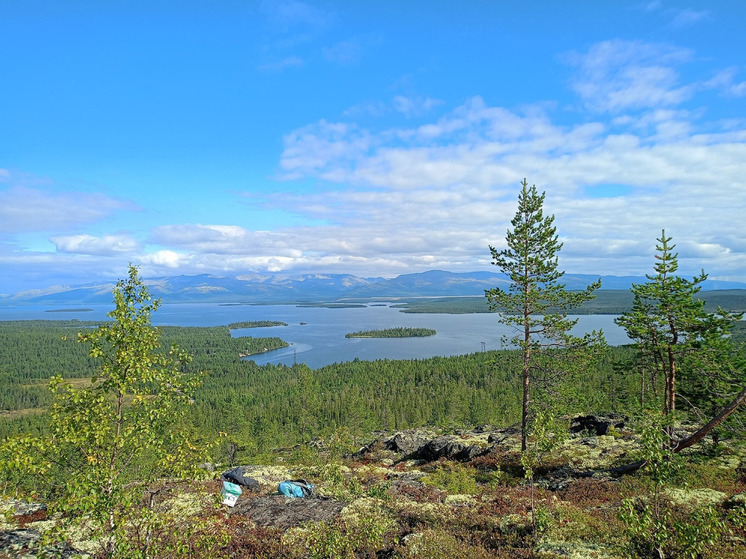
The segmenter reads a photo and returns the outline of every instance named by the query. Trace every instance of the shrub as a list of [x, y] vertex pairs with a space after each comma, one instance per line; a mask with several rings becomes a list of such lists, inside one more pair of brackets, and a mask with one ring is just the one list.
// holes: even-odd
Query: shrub
[[463, 465], [459, 463], [446, 462], [439, 465], [434, 471], [423, 478], [422, 480], [425, 484], [443, 489], [452, 494], [476, 494], [478, 490], [474, 469]]

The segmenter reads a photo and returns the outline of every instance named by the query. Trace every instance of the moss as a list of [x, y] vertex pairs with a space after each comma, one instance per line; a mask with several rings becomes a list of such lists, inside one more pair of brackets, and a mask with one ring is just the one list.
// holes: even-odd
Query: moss
[[354, 469], [355, 474], [360, 477], [374, 478], [381, 479], [388, 477], [391, 472], [388, 468], [371, 464], [367, 464]]
[[270, 486], [276, 489], [277, 484], [293, 477], [289, 468], [284, 466], [268, 465], [256, 465], [252, 466], [243, 466], [244, 473], [247, 477], [251, 477], [255, 479], [263, 486]]
[[569, 542], [563, 541], [554, 541], [543, 539], [537, 549], [537, 554], [539, 558], [560, 557], [571, 559], [621, 559], [625, 555], [621, 555], [614, 547], [601, 544], [578, 541]]
[[355, 520], [361, 516], [372, 514], [378, 514], [382, 509], [382, 504], [380, 500], [368, 497], [357, 499], [348, 505], [341, 511], [340, 516], [345, 521]]
[[608, 435], [594, 437], [589, 437], [585, 439], [572, 438], [567, 440], [559, 450], [560, 458], [578, 469], [597, 469], [610, 467], [625, 457], [635, 452], [640, 447], [635, 440], [623, 438], [618, 438]]
[[665, 495], [675, 504], [694, 508], [711, 505], [718, 505], [726, 500], [728, 495], [722, 492], [713, 489], [705, 488], [694, 489], [674, 488], [669, 487], [664, 490]]
[[466, 506], [475, 504], [477, 502], [474, 496], [469, 494], [455, 494], [451, 495], [447, 495], [444, 500], [444, 504], [451, 506]]
[[440, 526], [444, 524], [452, 518], [452, 509], [444, 504], [428, 502], [420, 503], [414, 501], [401, 499], [396, 499], [388, 505], [405, 523], [412, 525], [422, 524], [430, 526]]
[[596, 508], [585, 510], [566, 502], [554, 505], [553, 509], [555, 520], [550, 526], [548, 534], [554, 540], [568, 542], [581, 541], [599, 543], [607, 543], [614, 535], [614, 525], [600, 514], [600, 509]]
[[529, 516], [518, 514], [508, 514], [503, 517], [500, 522], [500, 531], [503, 533], [522, 533], [531, 529], [531, 521]]
[[426, 530], [421, 532], [408, 535], [405, 539], [403, 547], [399, 551], [398, 556], [410, 559], [430, 559], [434, 557], [446, 559], [468, 557], [472, 559], [485, 559], [495, 557], [483, 547], [461, 539], [454, 535], [446, 532], [433, 530]]
[[170, 514], [180, 517], [185, 517], [197, 515], [205, 509], [208, 505], [206, 496], [195, 493], [186, 492], [176, 494], [173, 498], [169, 499], [165, 505]]

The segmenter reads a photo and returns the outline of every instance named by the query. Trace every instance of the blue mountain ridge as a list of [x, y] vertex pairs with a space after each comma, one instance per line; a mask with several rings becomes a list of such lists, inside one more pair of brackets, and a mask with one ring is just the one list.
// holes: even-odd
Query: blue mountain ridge
[[[480, 271], [460, 273], [438, 270], [406, 274], [391, 278], [365, 278], [347, 274], [318, 274], [256, 273], [227, 277], [206, 274], [191, 276], [174, 276], [143, 279], [152, 295], [167, 303], [190, 302], [241, 303], [286, 303], [325, 302], [355, 299], [458, 296], [483, 296], [486, 289], [509, 286], [509, 281], [504, 274]], [[88, 304], [109, 304], [112, 300], [111, 294], [114, 282], [100, 282], [76, 286], [58, 286], [43, 290], [26, 291], [0, 297], [0, 305], [43, 304], [73, 305]], [[603, 290], [629, 290], [633, 283], [644, 283], [647, 278], [634, 276], [601, 276]], [[566, 274], [562, 279], [569, 290], [582, 289], [600, 277], [587, 274]], [[746, 289], [746, 283], [708, 280], [703, 284], [703, 290]]]

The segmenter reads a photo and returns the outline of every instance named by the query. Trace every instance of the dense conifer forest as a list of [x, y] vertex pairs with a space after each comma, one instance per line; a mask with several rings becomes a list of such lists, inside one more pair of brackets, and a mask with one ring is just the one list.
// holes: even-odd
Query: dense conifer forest
[[[230, 439], [253, 440], [258, 449], [294, 444], [310, 437], [328, 435], [342, 426], [361, 436], [373, 430], [403, 429], [425, 425], [470, 426], [482, 424], [509, 425], [519, 420], [520, 396], [516, 380], [518, 357], [514, 351], [491, 351], [462, 356], [401, 361], [389, 360], [343, 362], [312, 370], [301, 364], [292, 367], [269, 365], [260, 366], [239, 356], [285, 345], [279, 338], [231, 337], [228, 327], [159, 327], [164, 348], [174, 343], [193, 356], [189, 370], [208, 372], [197, 394], [191, 420], [208, 436], [217, 431], [227, 431]], [[0, 352], [0, 436], [44, 424], [39, 415], [51, 402], [47, 379], [55, 375], [85, 383], [93, 375], [97, 364], [76, 339], [77, 332], [94, 327], [94, 323], [71, 321], [0, 321], [0, 345], [14, 350]], [[566, 408], [614, 411], [630, 409], [637, 396], [636, 374], [619, 370], [618, 364], [631, 359], [631, 347], [610, 347], [594, 369], [589, 370], [567, 389]]]
[[[375, 429], [400, 429], [424, 425], [464, 426], [482, 424], [506, 425], [517, 421], [520, 401], [515, 380], [516, 355], [510, 351], [493, 351], [463, 356], [404, 361], [385, 360], [338, 363], [312, 371], [302, 364], [292, 366], [256, 365], [253, 361], [240, 359], [240, 355], [283, 346], [284, 342], [277, 338], [231, 338], [228, 327], [159, 327], [164, 348], [174, 343], [193, 356], [189, 370], [209, 372], [197, 394], [191, 419], [207, 434], [228, 430], [230, 437], [256, 441], [257, 447], [291, 445], [306, 437], [328, 435], [341, 426], [361, 435]], [[14, 350], [0, 353], [0, 410], [0, 436], [25, 429], [41, 418], [37, 415], [52, 402], [47, 379], [55, 375], [85, 383], [95, 372], [96, 362], [89, 357], [85, 346], [76, 341], [76, 334], [94, 324], [74, 321], [20, 321], [0, 323], [0, 344]], [[613, 372], [612, 362], [629, 353], [629, 348], [611, 348], [598, 369], [579, 380], [578, 387], [595, 387], [588, 406], [610, 410], [619, 409], [634, 393], [634, 378]], [[307, 425], [302, 436], [299, 426], [303, 420]]]

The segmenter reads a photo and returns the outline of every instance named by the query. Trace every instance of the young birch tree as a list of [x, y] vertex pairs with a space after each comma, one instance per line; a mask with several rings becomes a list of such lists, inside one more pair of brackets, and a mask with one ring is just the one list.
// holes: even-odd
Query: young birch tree
[[560, 280], [565, 273], [558, 268], [558, 254], [562, 246], [558, 239], [553, 216], [545, 216], [543, 210], [545, 193], [538, 194], [535, 185], [530, 187], [524, 178], [518, 200], [518, 209], [506, 238], [507, 248], [500, 250], [490, 245], [493, 262], [512, 281], [508, 289], [493, 288], [485, 292], [491, 308], [500, 312], [500, 322], [516, 328], [517, 334], [508, 341], [522, 352], [522, 416], [521, 420], [522, 450], [526, 451], [532, 415], [532, 385], [536, 383], [549, 390], [563, 377], [585, 367], [591, 357], [591, 350], [603, 341], [603, 334], [594, 332], [580, 337], [569, 334], [577, 321], [567, 318], [567, 311], [594, 297], [594, 291], [600, 287], [600, 279], [581, 291], [569, 291]]
[[199, 383], [198, 375], [185, 374], [183, 366], [191, 358], [177, 348], [161, 349], [158, 330], [150, 325], [150, 314], [159, 307], [141, 281], [136, 267], [130, 265], [128, 278], [118, 282], [114, 291], [115, 309], [108, 314], [112, 320], [91, 331], [79, 334], [79, 341], [90, 345], [90, 356], [101, 361], [101, 367], [89, 383], [71, 385], [58, 376], [50, 381], [55, 400], [50, 412], [51, 439], [43, 447], [52, 464], [48, 477], [58, 482], [56, 508], [64, 512], [66, 518], [80, 520], [98, 538], [103, 556], [124, 556], [127, 544], [125, 531], [133, 522], [141, 508], [142, 492], [152, 481], [166, 477], [173, 479], [195, 473], [197, 464], [205, 458], [190, 437], [184, 420], [193, 392]]

